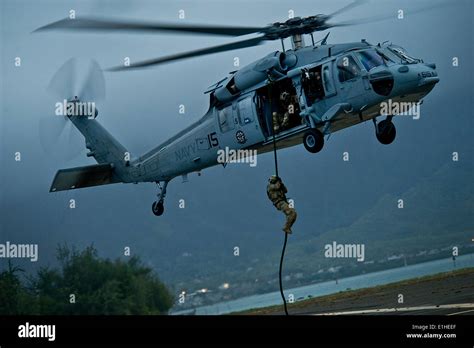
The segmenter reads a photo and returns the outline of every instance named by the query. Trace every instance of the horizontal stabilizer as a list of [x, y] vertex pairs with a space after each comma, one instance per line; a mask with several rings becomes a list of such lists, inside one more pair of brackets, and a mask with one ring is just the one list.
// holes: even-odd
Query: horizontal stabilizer
[[59, 170], [56, 174], [49, 192], [53, 192], [81, 188], [109, 184], [114, 183], [119, 181], [113, 180], [113, 166], [109, 163], [105, 164], [101, 164], [65, 169]]

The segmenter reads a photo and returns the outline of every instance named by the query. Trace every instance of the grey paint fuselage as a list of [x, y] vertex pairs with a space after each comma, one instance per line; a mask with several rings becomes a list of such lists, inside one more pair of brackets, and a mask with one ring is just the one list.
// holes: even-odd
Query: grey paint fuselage
[[[361, 50], [376, 49], [383, 52], [384, 46], [373, 46], [363, 41], [358, 43], [341, 44], [307, 47], [294, 51], [286, 51], [285, 55], [294, 55], [297, 59], [296, 64], [288, 70], [282, 79], [290, 77], [298, 93], [302, 117], [309, 116], [314, 120], [313, 126], [328, 133], [334, 132], [371, 119], [380, 115], [380, 104], [389, 99], [408, 102], [418, 102], [429, 93], [438, 81], [437, 74], [429, 72], [435, 71], [435, 67], [422, 62], [410, 63], [399, 61], [377, 67], [368, 71], [357, 61], [363, 74], [352, 81], [340, 82], [337, 77], [336, 61], [340, 58]], [[127, 169], [118, 171], [123, 182], [150, 182], [169, 181], [175, 177], [207, 168], [218, 164], [217, 151], [226, 147], [233, 149], [251, 148], [257, 150], [261, 154], [272, 150], [272, 136], [264, 136], [261, 121], [257, 116], [255, 100], [258, 89], [264, 87], [269, 81], [265, 80], [242, 91], [231, 100], [223, 103], [212, 105], [202, 118], [159, 146], [131, 162]], [[301, 69], [329, 65], [334, 89], [334, 93], [321, 100], [314, 103], [312, 107], [308, 106], [305, 94], [301, 86]], [[301, 126], [276, 135], [278, 149], [301, 144], [304, 132], [311, 127], [311, 123], [307, 122]], [[393, 77], [393, 88], [389, 95], [381, 95], [376, 93], [367, 80], [379, 71], [383, 73], [389, 72]], [[233, 131], [222, 132], [219, 126], [217, 110], [232, 104], [233, 119], [235, 123]], [[349, 103], [352, 109], [336, 115], [330, 120], [328, 125], [320, 119], [322, 114], [339, 103]], [[239, 103], [247, 99], [245, 112], [254, 113], [249, 117], [254, 120], [248, 124], [241, 124], [238, 119]], [[246, 135], [245, 143], [238, 142], [235, 133], [240, 130]], [[215, 134], [219, 145], [212, 147], [210, 134]], [[231, 81], [232, 75], [223, 81]], [[428, 77], [421, 75], [428, 71]]]

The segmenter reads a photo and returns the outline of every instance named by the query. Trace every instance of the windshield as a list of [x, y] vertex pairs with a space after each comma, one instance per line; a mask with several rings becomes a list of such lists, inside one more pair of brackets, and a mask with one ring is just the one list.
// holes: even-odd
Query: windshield
[[382, 52], [386, 58], [395, 63], [399, 63], [402, 61], [401, 57], [396, 54], [392, 51], [389, 49], [385, 48], [381, 50], [383, 51]]
[[408, 54], [405, 49], [404, 49], [401, 47], [392, 45], [388, 47], [388, 49], [401, 59], [404, 63], [405, 62], [409, 64], [418, 63], [421, 61], [418, 59], [414, 58], [409, 55]]
[[356, 55], [367, 71], [369, 71], [375, 67], [385, 64], [384, 59], [381, 55], [374, 50], [366, 50], [362, 51], [356, 52]]

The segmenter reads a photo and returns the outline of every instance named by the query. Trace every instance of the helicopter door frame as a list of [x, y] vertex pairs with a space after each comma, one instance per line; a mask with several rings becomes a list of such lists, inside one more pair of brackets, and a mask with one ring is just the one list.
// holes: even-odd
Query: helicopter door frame
[[[331, 98], [337, 95], [337, 85], [335, 81], [334, 67], [336, 59], [337, 58], [333, 58], [324, 62], [319, 62], [311, 64], [306, 66], [301, 69], [300, 81], [293, 79], [295, 86], [298, 85], [297, 89], [301, 88], [301, 92], [304, 94], [304, 98], [306, 106], [316, 109], [317, 113], [320, 113], [327, 109], [331, 104]], [[314, 70], [320, 68], [319, 73], [321, 77], [321, 86], [323, 90], [324, 95], [322, 97], [312, 101], [310, 101], [304, 86], [304, 76], [305, 72]]]
[[[364, 81], [364, 76], [366, 75], [366, 71], [358, 59], [352, 51], [350, 51], [342, 54], [334, 60], [334, 70], [333, 72], [334, 80], [337, 81], [336, 88], [340, 94], [340, 97], [344, 99], [346, 102], [350, 103], [353, 108], [358, 110], [365, 105], [366, 97], [366, 87]], [[347, 64], [352, 64], [352, 65], [347, 65], [347, 68], [341, 68], [340, 63], [343, 59], [349, 57], [349, 60]], [[354, 77], [350, 78], [351, 70], [353, 66], [353, 62], [357, 68], [357, 73]], [[341, 76], [345, 80], [341, 81]]]
[[333, 68], [334, 70], [335, 59], [332, 59], [322, 65], [322, 77], [323, 85], [325, 93], [325, 98], [329, 98], [336, 95], [337, 93], [336, 85], [334, 79]]
[[222, 146], [231, 148], [235, 148], [239, 147], [235, 134], [238, 123], [236, 108], [235, 103], [228, 103], [221, 106], [214, 108], [214, 115], [216, 127], [219, 135], [219, 148], [222, 149]]
[[[328, 108], [330, 103], [329, 99], [338, 93], [334, 81], [331, 68], [332, 60], [330, 61], [313, 63], [300, 68], [301, 74], [293, 79], [294, 86], [299, 85], [297, 88], [302, 95], [300, 95], [300, 100], [303, 99], [305, 103], [305, 108], [309, 109], [317, 115], [323, 115]], [[316, 71], [320, 76], [323, 95], [311, 101], [304, 83], [310, 83], [305, 81], [305, 74], [312, 71]], [[324, 72], [329, 73], [329, 80], [324, 81]], [[326, 87], [327, 81], [332, 84], [332, 90]]]
[[220, 133], [225, 134], [235, 129], [235, 124], [236, 126], [237, 121], [235, 118], [234, 111], [234, 107], [233, 103], [231, 104], [227, 104], [221, 107], [217, 108], [216, 109], [216, 119], [218, 124], [218, 128], [220, 132]]
[[264, 141], [265, 139], [263, 132], [260, 125], [260, 121], [257, 112], [256, 98], [257, 98], [256, 92], [252, 92], [234, 101], [234, 106], [235, 114], [238, 120], [236, 127], [235, 137], [240, 147], [246, 147]]

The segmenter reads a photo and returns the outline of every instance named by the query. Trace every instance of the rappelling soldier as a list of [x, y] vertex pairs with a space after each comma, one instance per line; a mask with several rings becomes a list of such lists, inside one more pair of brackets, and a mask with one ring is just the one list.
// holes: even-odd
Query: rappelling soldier
[[291, 234], [292, 232], [291, 228], [296, 220], [297, 216], [295, 209], [291, 208], [288, 203], [286, 196], [287, 190], [281, 179], [277, 175], [273, 175], [269, 178], [269, 182], [267, 188], [267, 195], [274, 205], [278, 210], [283, 211], [286, 216], [286, 223], [283, 229], [284, 232]]

